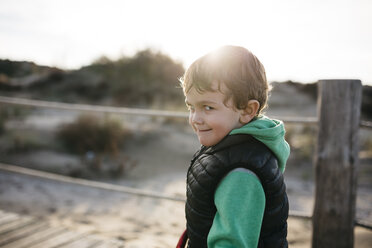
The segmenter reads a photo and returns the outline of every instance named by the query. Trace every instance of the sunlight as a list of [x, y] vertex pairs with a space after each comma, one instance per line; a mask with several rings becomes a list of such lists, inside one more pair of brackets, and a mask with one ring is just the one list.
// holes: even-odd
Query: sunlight
[[[123, 55], [130, 55], [141, 49], [150, 48], [164, 52], [187, 66], [203, 54], [224, 45], [236, 45], [245, 47], [254, 53], [265, 66], [270, 80], [279, 80], [294, 79], [307, 82], [323, 77], [357, 77], [372, 83], [372, 72], [367, 67], [372, 64], [372, 28], [370, 30], [372, 2], [361, 0], [352, 3], [348, 1], [314, 1], [310, 3], [287, 0], [278, 2], [273, 0], [261, 1], [251, 1], [233, 0], [228, 3], [224, 1], [172, 1], [168, 0], [152, 1], [141, 0], [137, 1], [101, 0], [88, 1], [80, 0], [53, 1], [37, 0], [30, 2], [26, 0], [13, 1], [2, 0], [0, 12], [0, 32], [2, 37], [0, 49], [0, 56], [16, 60], [30, 60], [40, 64], [53, 65], [63, 68], [78, 68], [91, 62], [102, 55], [115, 59]], [[340, 51], [345, 55], [341, 60]]]

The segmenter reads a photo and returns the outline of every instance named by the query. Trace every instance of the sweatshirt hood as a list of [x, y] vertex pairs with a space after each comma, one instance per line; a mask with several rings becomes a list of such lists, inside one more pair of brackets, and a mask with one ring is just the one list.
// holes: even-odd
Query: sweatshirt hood
[[278, 160], [279, 168], [283, 173], [290, 153], [290, 148], [284, 137], [285, 133], [284, 125], [282, 121], [274, 119], [271, 119], [266, 116], [261, 116], [256, 118], [249, 123], [240, 128], [232, 130], [229, 135], [240, 134], [249, 134], [258, 140], [263, 143], [274, 153]]

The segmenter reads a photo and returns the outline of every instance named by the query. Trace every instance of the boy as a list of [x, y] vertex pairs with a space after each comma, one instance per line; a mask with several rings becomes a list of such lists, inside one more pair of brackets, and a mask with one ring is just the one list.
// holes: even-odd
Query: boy
[[189, 67], [181, 81], [186, 103], [190, 111], [189, 123], [197, 135], [202, 146], [192, 159], [187, 175], [187, 199], [185, 208], [187, 224], [187, 228], [179, 243], [180, 248], [187, 242], [188, 248], [210, 247], [208, 248], [227, 247], [241, 248], [246, 247], [287, 247], [287, 230], [288, 202], [283, 179], [283, 174], [289, 154], [289, 146], [284, 139], [285, 130], [282, 121], [269, 119], [261, 114], [266, 105], [269, 89], [263, 65], [251, 52], [244, 48], [233, 46], [225, 46], [198, 59]]

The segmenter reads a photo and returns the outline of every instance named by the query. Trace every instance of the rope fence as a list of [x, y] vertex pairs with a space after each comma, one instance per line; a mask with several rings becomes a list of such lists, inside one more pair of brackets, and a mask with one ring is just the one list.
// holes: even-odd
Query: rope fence
[[[184, 203], [186, 199], [182, 197], [170, 196], [171, 195], [160, 194], [156, 192], [118, 185], [89, 180], [60, 175], [52, 173], [36, 170], [26, 168], [8, 164], [0, 163], [0, 170], [12, 173], [14, 173], [55, 181], [65, 183], [75, 184], [76, 185], [89, 187], [98, 189], [129, 194], [142, 197], [147, 197], [156, 199], [167, 200]], [[289, 210], [289, 217], [311, 220], [312, 216], [306, 213], [293, 210]], [[355, 221], [355, 225], [371, 230], [372, 230], [372, 224], [367, 222], [363, 220], [358, 219]]]
[[168, 200], [179, 202], [185, 202], [185, 198], [179, 198], [174, 196], [170, 196], [151, 191], [144, 190], [125, 186], [106, 183], [67, 176], [41, 171], [8, 164], [0, 163], [0, 170], [26, 175], [59, 182], [68, 183], [100, 189], [118, 192], [139, 196]]
[[[116, 107], [106, 106], [66, 103], [45, 101], [29, 99], [0, 96], [0, 103], [7, 104], [21, 105], [25, 106], [57, 109], [66, 110], [92, 112], [108, 113], [145, 116], [175, 118], [188, 118], [188, 112], [173, 111], [155, 110], [132, 108]], [[138, 196], [149, 197], [159, 199], [169, 200], [177, 202], [184, 202], [186, 199], [173, 196], [166, 195], [155, 192], [123, 186], [82, 179], [59, 175], [51, 173], [29, 169], [13, 165], [0, 163], [0, 170], [15, 173], [47, 179], [66, 183], [70, 183], [100, 189], [114, 191]], [[278, 117], [272, 116], [270, 117], [280, 119], [284, 122], [298, 124], [318, 124], [318, 119], [315, 117]], [[312, 219], [312, 216], [301, 212], [294, 211], [290, 211], [289, 215], [295, 218]], [[356, 219], [354, 224], [357, 226], [363, 227], [372, 231], [372, 224], [362, 220]], [[366, 121], [360, 121], [360, 127], [372, 129], [372, 122]]]
[[131, 108], [117, 107], [94, 105], [78, 104], [55, 102], [36, 100], [29, 99], [0, 96], [0, 103], [20, 105], [34, 107], [50, 108], [55, 109], [67, 110], [80, 111], [91, 112], [110, 113], [131, 115], [135, 115], [150, 116], [161, 117], [184, 118], [188, 118], [188, 113], [184, 112], [174, 111], [152, 110], [147, 109]]
[[[4, 96], [0, 96], [0, 103], [9, 104], [20, 105], [32, 107], [50, 108], [55, 109], [68, 110], [79, 111], [92, 112], [109, 113], [130, 115], [151, 116], [157, 117], [180, 118], [188, 118], [188, 113], [186, 112], [174, 111], [154, 110], [135, 108], [116, 107], [95, 105], [77, 104], [45, 101], [29, 99], [8, 97]], [[285, 122], [292, 123], [300, 123], [317, 124], [317, 118], [309, 117], [281, 117], [279, 118]], [[272, 118], [276, 118], [274, 115]], [[372, 128], [372, 122], [371, 125]]]

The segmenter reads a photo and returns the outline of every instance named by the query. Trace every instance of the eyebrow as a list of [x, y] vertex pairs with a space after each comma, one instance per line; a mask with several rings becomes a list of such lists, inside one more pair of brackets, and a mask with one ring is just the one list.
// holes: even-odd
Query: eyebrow
[[[216, 102], [210, 101], [199, 101], [201, 102], [197, 102], [196, 105], [205, 105], [216, 104]], [[191, 103], [186, 100], [185, 99], [185, 104], [188, 105], [193, 105]]]

